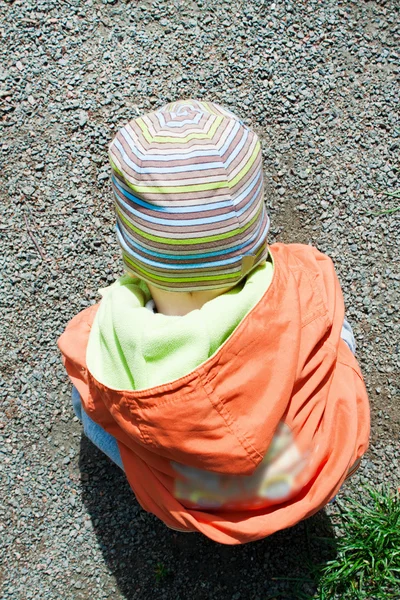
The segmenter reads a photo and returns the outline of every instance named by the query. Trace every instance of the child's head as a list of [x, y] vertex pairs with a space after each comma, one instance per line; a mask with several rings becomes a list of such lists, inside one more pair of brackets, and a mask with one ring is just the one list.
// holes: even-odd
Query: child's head
[[117, 233], [127, 271], [144, 280], [154, 287], [173, 292], [226, 289], [235, 285], [266, 258], [268, 250], [266, 240], [269, 223], [263, 200], [263, 182], [261, 148], [257, 136], [233, 114], [221, 107], [209, 102], [188, 100], [172, 103], [154, 112], [133, 120], [119, 131], [110, 146], [109, 152], [117, 217]]

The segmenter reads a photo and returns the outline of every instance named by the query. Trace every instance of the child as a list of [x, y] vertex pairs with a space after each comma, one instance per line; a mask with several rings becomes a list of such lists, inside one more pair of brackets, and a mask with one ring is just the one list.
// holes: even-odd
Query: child
[[356, 359], [351, 329], [345, 320], [342, 293], [331, 260], [310, 246], [267, 244], [269, 221], [264, 204], [261, 151], [258, 137], [232, 113], [212, 103], [189, 100], [177, 102], [130, 122], [117, 133], [109, 149], [117, 222], [117, 233], [127, 274], [101, 291], [102, 301], [74, 317], [58, 342], [66, 369], [74, 385], [73, 404], [88, 436], [124, 470], [139, 503], [176, 531], [199, 531], [219, 543], [238, 544], [260, 539], [312, 515], [333, 498], [345, 479], [355, 471], [368, 445], [369, 411], [367, 395]]

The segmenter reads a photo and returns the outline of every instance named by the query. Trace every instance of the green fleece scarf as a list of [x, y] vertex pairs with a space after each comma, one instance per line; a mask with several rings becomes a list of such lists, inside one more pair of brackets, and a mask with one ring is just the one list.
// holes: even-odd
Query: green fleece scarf
[[88, 369], [97, 380], [111, 388], [125, 390], [145, 389], [172, 381], [189, 373], [214, 354], [261, 298], [270, 284], [273, 273], [272, 258], [256, 268], [234, 288], [203, 305], [201, 309], [192, 311], [184, 316], [169, 316], [154, 313], [144, 306], [151, 298], [148, 286], [142, 281], [127, 275], [120, 278], [112, 285], [99, 291], [103, 297], [92, 327], [88, 343], [86, 359]]

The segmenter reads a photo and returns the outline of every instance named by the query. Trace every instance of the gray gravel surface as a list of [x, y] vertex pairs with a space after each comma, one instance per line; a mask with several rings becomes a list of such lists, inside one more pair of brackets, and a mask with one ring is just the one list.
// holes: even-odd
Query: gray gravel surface
[[[0, 444], [0, 582], [2, 599], [148, 599], [296, 599], [293, 583], [279, 578], [306, 576], [305, 557], [326, 561], [325, 545], [307, 538], [304, 524], [257, 543], [235, 548], [219, 546], [199, 536], [173, 533], [139, 508], [122, 474], [83, 437], [70, 405], [70, 390], [55, 343], [70, 317], [97, 299], [97, 290], [122, 272], [115, 236], [106, 149], [116, 129], [137, 114], [181, 97], [204, 98], [221, 103], [242, 116], [261, 136], [265, 161], [266, 199], [273, 225], [270, 240], [310, 242], [333, 257], [343, 285], [347, 310], [358, 344], [358, 355], [370, 394], [373, 420], [372, 445], [361, 469], [340, 494], [358, 496], [363, 483], [399, 485], [399, 365], [399, 236], [400, 212], [378, 216], [367, 213], [400, 206], [400, 200], [382, 193], [399, 191], [399, 2], [309, 0], [305, 2], [219, 0], [136, 2], [86, 0], [17, 0], [0, 4], [1, 209]], [[333, 505], [307, 522], [310, 532], [334, 536], [338, 509]]]

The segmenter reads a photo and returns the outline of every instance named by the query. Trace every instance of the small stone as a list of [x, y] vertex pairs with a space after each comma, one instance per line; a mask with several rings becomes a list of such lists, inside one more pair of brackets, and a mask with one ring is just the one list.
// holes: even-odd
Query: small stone
[[80, 127], [82, 127], [87, 123], [88, 119], [88, 115], [85, 111], [81, 110], [79, 113], [79, 123]]
[[21, 190], [23, 194], [27, 196], [31, 196], [34, 194], [35, 190], [36, 189], [32, 186], [28, 186], [30, 185], [23, 187], [22, 186]]
[[302, 170], [298, 172], [298, 177], [303, 180], [304, 180], [308, 179], [309, 173], [308, 174], [307, 170]]

